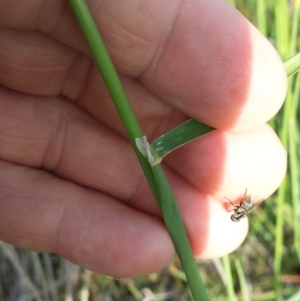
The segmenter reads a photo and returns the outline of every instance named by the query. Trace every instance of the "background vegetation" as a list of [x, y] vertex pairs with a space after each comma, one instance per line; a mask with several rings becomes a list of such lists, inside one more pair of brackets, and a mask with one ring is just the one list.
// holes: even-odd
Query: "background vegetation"
[[[277, 192], [249, 216], [251, 226], [247, 239], [237, 251], [221, 259], [200, 261], [203, 279], [206, 284], [211, 300], [262, 300], [300, 301], [300, 180], [299, 171], [300, 144], [298, 103], [300, 94], [300, 74], [289, 78], [289, 89], [284, 107], [270, 123], [276, 131], [289, 154], [289, 168], [285, 181]], [[160, 272], [134, 279], [115, 280], [83, 269], [70, 263], [54, 254], [40, 254], [17, 249], [0, 241], [0, 301], [40, 301], [124, 301], [139, 300], [144, 301], [165, 300], [184, 301], [191, 300], [187, 288], [184, 275], [177, 260]], [[257, 27], [274, 45], [284, 61], [300, 51], [299, 24], [300, 0], [231, 0], [230, 2]]]

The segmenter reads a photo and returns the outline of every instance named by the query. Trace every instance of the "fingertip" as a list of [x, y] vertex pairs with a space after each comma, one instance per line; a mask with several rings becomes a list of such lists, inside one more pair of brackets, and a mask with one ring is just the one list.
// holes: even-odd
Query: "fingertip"
[[[245, 131], [254, 129], [265, 123], [277, 113], [283, 103], [287, 87], [287, 78], [284, 66], [278, 54], [272, 45], [245, 17], [225, 1], [201, 1], [189, 0], [180, 12], [163, 52], [159, 52], [159, 64], [151, 64], [140, 80], [158, 96], [190, 117], [222, 130]], [[216, 24], [215, 20], [220, 20]]]
[[178, 203], [188, 234], [193, 252], [196, 257], [203, 258], [217, 258], [229, 253], [236, 249], [244, 240], [248, 231], [248, 223], [247, 218], [243, 219], [239, 222], [233, 222], [231, 219], [232, 212], [228, 212], [224, 203], [209, 195], [202, 193], [197, 189], [188, 185], [181, 180], [177, 180], [175, 185], [175, 181], [171, 177], [174, 190]]
[[282, 61], [278, 53], [274, 47], [254, 26], [250, 25], [249, 31], [252, 48], [252, 58], [250, 82], [249, 85], [247, 99], [242, 110], [241, 111], [238, 118], [233, 126], [230, 130], [237, 131], [247, 131], [258, 127], [272, 118], [280, 109], [284, 101], [287, 89], [287, 75]]
[[242, 195], [247, 187], [248, 194], [254, 195], [255, 199], [259, 199], [266, 198], [276, 190], [282, 182], [286, 172], [287, 164], [287, 154], [275, 132], [268, 124], [264, 125], [254, 130], [243, 133], [238, 133], [226, 132], [226, 139], [227, 146], [226, 151], [226, 163], [223, 168], [224, 176], [214, 196], [221, 200], [225, 196], [231, 199]]
[[221, 257], [225, 255], [230, 253], [239, 247], [245, 239], [248, 232], [248, 220], [246, 217], [238, 222], [233, 222], [230, 217], [232, 213], [227, 212], [224, 205], [220, 202], [214, 199], [210, 200], [210, 210], [212, 213], [210, 216], [206, 243], [204, 248], [202, 248], [200, 252], [196, 252], [196, 256], [201, 258], [208, 259]]

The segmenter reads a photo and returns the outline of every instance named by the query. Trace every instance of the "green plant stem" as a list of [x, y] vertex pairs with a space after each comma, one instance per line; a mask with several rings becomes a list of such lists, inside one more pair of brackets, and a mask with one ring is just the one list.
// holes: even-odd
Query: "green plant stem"
[[267, 29], [266, 6], [266, 2], [263, 0], [259, 0], [261, 1], [257, 1], [257, 7], [256, 11], [257, 21], [257, 25], [260, 32], [265, 36], [267, 36]]
[[236, 301], [236, 298], [234, 290], [233, 278], [232, 277], [231, 266], [230, 262], [229, 255], [226, 255], [222, 257], [222, 261], [224, 268], [226, 276], [226, 278], [227, 286], [226, 284], [228, 300], [232, 301]]
[[285, 0], [276, 0], [274, 3], [275, 14], [276, 24], [276, 47], [283, 60], [286, 60], [289, 54], [288, 55], [289, 45], [289, 27], [288, 6], [288, 2]]
[[299, 182], [300, 175], [299, 174], [299, 169], [300, 165], [297, 156], [297, 152], [298, 150], [295, 139], [297, 134], [296, 124], [295, 120], [291, 120], [289, 130], [290, 135], [294, 135], [294, 138], [291, 138], [289, 142], [290, 158], [290, 167], [291, 163], [295, 164], [295, 168], [291, 169], [291, 189], [293, 205], [293, 212], [294, 234], [294, 246], [296, 253], [298, 257], [298, 261], [300, 264], [300, 227], [299, 223], [300, 219], [300, 206], [299, 201], [300, 197]]
[[152, 169], [145, 157], [141, 154], [136, 145], [135, 138], [143, 138], [143, 134], [139, 126], [118, 76], [94, 21], [87, 5], [84, 0], [69, 0], [75, 16], [81, 28], [108, 89], [127, 132], [128, 136], [140, 162], [158, 204], [165, 219], [166, 226], [174, 243], [176, 250], [186, 274], [188, 283], [193, 296], [196, 301], [204, 301], [208, 300], [205, 289], [200, 277], [197, 265], [192, 252], [182, 220], [170, 187], [164, 174], [159, 164]]
[[[287, 178], [285, 178], [278, 191], [277, 200], [276, 228], [276, 232], [274, 262], [274, 286], [277, 296], [277, 300], [280, 300], [282, 296], [282, 285], [280, 280], [280, 276], [282, 271], [282, 258], [284, 247], [284, 220], [283, 208], [287, 191]], [[288, 3], [284, 0], [279, 0], [274, 2], [276, 25], [276, 47], [282, 59], [285, 60], [290, 56], [290, 48], [289, 25], [290, 21], [288, 11]], [[292, 105], [292, 86], [290, 80], [285, 103], [283, 110], [283, 118], [281, 127], [279, 131], [279, 136], [282, 143], [285, 148], [288, 149], [288, 131], [289, 121]], [[285, 64], [288, 76], [295, 73], [295, 69], [291, 68], [291, 67], [296, 65], [297, 59], [296, 61], [295, 56], [293, 60], [288, 60]]]
[[135, 140], [136, 137], [142, 138], [143, 134], [132, 109], [114, 66], [108, 53], [89, 9], [85, 1], [83, 0], [69, 0], [71, 7], [84, 35], [105, 83], [117, 110], [133, 147], [149, 184], [156, 199], [158, 198], [157, 191], [151, 168], [145, 158], [136, 147]]
[[247, 283], [245, 275], [243, 269], [243, 267], [240, 260], [238, 259], [236, 259], [235, 262], [235, 264], [237, 272], [240, 285], [241, 291], [242, 301], [251, 301], [251, 299], [247, 285]]
[[276, 291], [277, 297], [277, 301], [278, 299], [279, 301], [282, 296], [282, 290], [280, 278], [281, 273], [282, 269], [282, 258], [284, 246], [283, 237], [284, 217], [283, 210], [283, 206], [285, 198], [287, 187], [287, 178], [285, 178], [282, 183], [278, 191], [277, 199], [277, 203], [276, 226], [276, 232], [274, 262], [274, 287]]
[[[275, 253], [274, 268], [274, 283], [279, 300], [281, 295], [281, 286], [280, 277], [282, 266], [283, 244], [284, 244], [283, 237], [284, 218], [283, 213], [283, 205], [285, 200], [287, 188], [287, 182], [286, 177], [278, 191], [277, 213], [276, 228]], [[287, 5], [285, 1], [281, 0], [277, 2], [276, 9], [278, 13], [277, 18], [277, 46], [280, 53], [283, 58], [287, 57], [288, 33], [288, 23], [289, 21], [287, 11]], [[290, 125], [290, 121], [293, 111], [293, 102], [294, 102], [292, 89], [294, 81], [292, 78], [289, 83], [287, 95], [283, 112], [283, 121], [279, 132], [279, 136], [283, 145], [287, 150], [291, 141], [288, 140], [294, 137], [289, 137]], [[288, 78], [300, 70], [300, 52], [284, 63], [288, 76]], [[298, 30], [298, 25], [299, 11], [293, 15], [296, 19], [293, 23], [292, 33], [293, 32], [292, 38], [295, 38], [295, 34]], [[290, 45], [289, 52], [293, 54], [296, 49], [296, 43], [293, 39]], [[291, 165], [291, 172], [296, 166]], [[281, 14], [280, 15], [280, 11], [285, 13]]]
[[289, 53], [290, 56], [294, 55], [296, 53], [297, 47], [298, 38], [299, 26], [300, 7], [300, 1], [294, 1], [294, 6], [292, 10], [293, 12], [293, 16], [291, 30], [290, 42]]
[[160, 208], [167, 228], [172, 239], [178, 255], [180, 259], [185, 272], [188, 284], [193, 295], [197, 301], [204, 301], [208, 299], [203, 283], [200, 277], [197, 265], [193, 255], [184, 225], [172, 191], [169, 186], [165, 175], [160, 164], [157, 164], [152, 167], [157, 186], [160, 199], [165, 201], [160, 203]]

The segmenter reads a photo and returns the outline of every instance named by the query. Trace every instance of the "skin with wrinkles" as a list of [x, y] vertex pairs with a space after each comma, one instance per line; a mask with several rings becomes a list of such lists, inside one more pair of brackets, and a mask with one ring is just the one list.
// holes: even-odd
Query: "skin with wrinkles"
[[[77, 24], [66, 1], [26, 0], [0, 0], [0, 208], [0, 239], [19, 247], [42, 252], [55, 252], [82, 266], [98, 272], [116, 277], [132, 277], [145, 274], [162, 268], [172, 260], [175, 250], [161, 219], [159, 211], [126, 136], [122, 125]], [[238, 223], [232, 222], [225, 197], [238, 205], [246, 188], [255, 201], [265, 199], [278, 188], [286, 171], [286, 154], [275, 133], [266, 123], [280, 108], [284, 100], [287, 81], [282, 63], [273, 46], [239, 13], [223, 0], [152, 1], [134, 0], [124, 2], [110, 0], [88, 2], [142, 128], [150, 141], [191, 117], [218, 129], [214, 132], [180, 148], [165, 158], [163, 165], [179, 205], [195, 255], [204, 258], [218, 257], [231, 252], [241, 244], [247, 234], [248, 222], [246, 217]]]

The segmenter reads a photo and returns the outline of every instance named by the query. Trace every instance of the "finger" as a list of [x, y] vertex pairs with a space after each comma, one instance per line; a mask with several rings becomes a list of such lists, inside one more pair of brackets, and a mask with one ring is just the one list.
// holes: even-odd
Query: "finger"
[[41, 168], [52, 172], [59, 176], [84, 186], [104, 192], [126, 202], [135, 194], [136, 184], [140, 182], [143, 176], [132, 148], [127, 140], [107, 128], [75, 105], [61, 98], [47, 97], [42, 98], [25, 96], [1, 88], [0, 93], [1, 116], [0, 121], [0, 159], [36, 168]]
[[[140, 79], [148, 89], [188, 115], [205, 123], [221, 129], [244, 131], [255, 128], [270, 119], [279, 109], [283, 102], [285, 96], [287, 83], [286, 75], [281, 60], [273, 47], [247, 20], [225, 1], [202, 1], [192, 0], [183, 2], [186, 6], [181, 7], [172, 31], [161, 53], [153, 58], [149, 66]], [[278, 85], [275, 90], [274, 85]]]
[[130, 208], [101, 193], [78, 186], [70, 182], [59, 179], [45, 172], [7, 163], [0, 161], [0, 167], [1, 171], [0, 176], [1, 189], [0, 194], [0, 239], [16, 246], [41, 252], [56, 252], [69, 260], [86, 268], [108, 275], [116, 277], [134, 277], [158, 270], [168, 264], [174, 255], [174, 249], [171, 241], [161, 221]]
[[166, 158], [167, 162], [172, 168], [189, 182], [202, 191], [206, 193], [214, 196], [220, 200], [228, 202], [224, 197], [234, 200], [242, 197], [247, 189], [247, 194], [251, 194], [257, 202], [266, 198], [278, 188], [282, 181], [285, 175], [287, 164], [287, 155], [278, 138], [270, 126], [265, 125], [255, 130], [242, 133], [223, 132], [217, 131], [201, 138], [175, 151]]
[[49, 37], [39, 32], [24, 31], [5, 28], [0, 28], [0, 41], [4, 46], [0, 54], [0, 67], [2, 71], [0, 78], [0, 83], [5, 86], [16, 90], [32, 94], [43, 95], [56, 95], [63, 94], [64, 88], [70, 89], [68, 97], [72, 98], [72, 95], [79, 95], [82, 88], [82, 83], [85, 79], [90, 65], [90, 59], [82, 55]]
[[[127, 75], [138, 77], [145, 87], [161, 99], [188, 115], [218, 128], [240, 130], [252, 129], [264, 123], [276, 113], [282, 104], [286, 89], [286, 76], [280, 59], [271, 45], [250, 25], [246, 19], [225, 2], [218, 0], [208, 2], [191, 0], [178, 3], [178, 6], [153, 2], [147, 3], [141, 1], [133, 1], [132, 5], [144, 8], [149, 5], [149, 9], [135, 10], [114, 1], [107, 8], [105, 0], [101, 4], [91, 1], [89, 4], [92, 10], [101, 12], [95, 16], [97, 22], [119, 71]], [[70, 41], [70, 31], [76, 31], [76, 27], [71, 25], [69, 10], [61, 24], [55, 17], [51, 27], [49, 21], [40, 22], [51, 17], [47, 11], [47, 18], [41, 18], [46, 12], [45, 7], [40, 7], [39, 15], [32, 19], [40, 21], [30, 23], [33, 29], [40, 28], [46, 22], [52, 33], [66, 43]], [[85, 90], [80, 99], [81, 103], [90, 103], [94, 93]], [[28, 11], [32, 2], [24, 5], [24, 10]], [[34, 9], [29, 15], [38, 14]], [[74, 44], [83, 45], [78, 39]], [[134, 106], [141, 106], [141, 99]], [[55, 1], [50, 7], [59, 5]], [[154, 12], [155, 17], [150, 19], [150, 15]], [[81, 50], [82, 46], [73, 47]], [[126, 17], [123, 13], [128, 10]], [[214, 22], [219, 19], [221, 23]], [[168, 14], [163, 13], [168, 9]]]
[[231, 215], [224, 204], [218, 200], [202, 192], [192, 185], [187, 183], [184, 179], [165, 167], [165, 170], [173, 190], [182, 216], [185, 224], [193, 251], [196, 257], [205, 258], [217, 258], [225, 255], [231, 252], [240, 246], [247, 234], [248, 230], [248, 223], [247, 218], [238, 223], [233, 222], [230, 217]]

